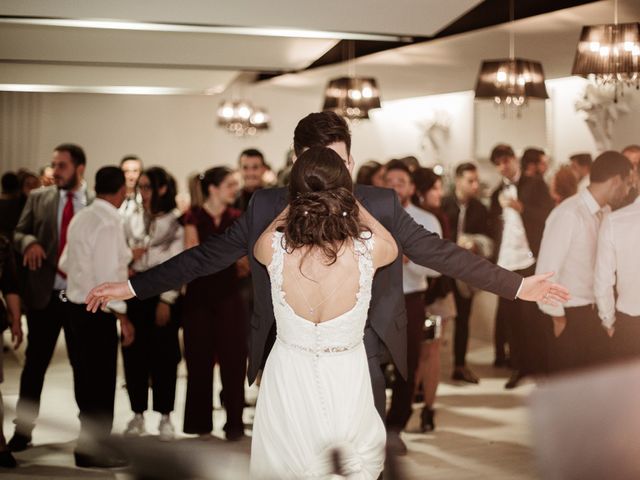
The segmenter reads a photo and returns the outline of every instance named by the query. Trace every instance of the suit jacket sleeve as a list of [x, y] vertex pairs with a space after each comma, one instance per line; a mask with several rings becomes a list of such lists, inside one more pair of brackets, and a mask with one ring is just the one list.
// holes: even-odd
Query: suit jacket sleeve
[[485, 290], [510, 299], [515, 299], [518, 290], [522, 281], [522, 276], [497, 266], [449, 241], [440, 239], [436, 234], [429, 232], [415, 222], [405, 211], [401, 206], [395, 195], [393, 195], [394, 201], [393, 211], [394, 224], [392, 233], [401, 245], [404, 252], [411, 261], [437, 271], [443, 274], [463, 281], [477, 288]]
[[34, 220], [34, 195], [29, 195], [15, 230], [13, 240], [15, 249], [18, 253], [23, 254], [27, 247], [33, 243], [39, 242], [34, 233], [34, 228], [33, 224]]
[[197, 246], [187, 250], [157, 266], [134, 276], [130, 280], [137, 297], [141, 299], [145, 299], [179, 287], [199, 277], [209, 275], [223, 270], [248, 253], [249, 224], [253, 215], [253, 204], [254, 195], [245, 214], [239, 218], [223, 234], [210, 236], [203, 242]]

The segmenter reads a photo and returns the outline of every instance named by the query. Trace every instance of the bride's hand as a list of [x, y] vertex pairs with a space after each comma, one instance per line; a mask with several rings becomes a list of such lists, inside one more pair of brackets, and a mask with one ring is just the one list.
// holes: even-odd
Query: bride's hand
[[92, 289], [87, 296], [85, 300], [87, 311], [90, 311], [94, 313], [100, 308], [106, 305], [109, 301], [116, 300], [126, 300], [131, 298], [134, 296], [129, 287], [127, 282], [119, 282], [117, 283], [104, 283]]
[[554, 274], [554, 272], [535, 275], [524, 278], [518, 298], [527, 301], [535, 301], [554, 306], [567, 302], [570, 297], [568, 289], [560, 284], [550, 282], [549, 280]]

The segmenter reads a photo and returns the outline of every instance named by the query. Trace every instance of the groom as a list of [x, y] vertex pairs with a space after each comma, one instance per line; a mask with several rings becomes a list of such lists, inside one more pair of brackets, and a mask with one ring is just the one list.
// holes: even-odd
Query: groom
[[[406, 315], [402, 284], [402, 262], [403, 254], [414, 262], [506, 298], [554, 303], [566, 300], [568, 293], [565, 288], [547, 281], [551, 274], [534, 276], [523, 279], [520, 275], [503, 269], [427, 231], [412, 220], [399, 203], [393, 190], [356, 185], [354, 193], [363, 206], [393, 235], [399, 245], [399, 255], [393, 263], [377, 271], [372, 285], [372, 296], [364, 338], [376, 407], [383, 419], [385, 407], [385, 383], [379, 360], [386, 345], [400, 373], [406, 377], [407, 366], [406, 347]], [[187, 283], [198, 277], [212, 274], [229, 266], [243, 256], [248, 255], [251, 267], [255, 301], [251, 323], [248, 377], [250, 382], [254, 381], [264, 358], [268, 355], [267, 341], [275, 321], [271, 297], [270, 283], [267, 269], [255, 259], [253, 252], [254, 244], [261, 234], [288, 204], [287, 188], [259, 190], [255, 192], [244, 215], [222, 234], [215, 236], [158, 266], [132, 278], [129, 283], [104, 284], [91, 290], [86, 300], [88, 309], [95, 309], [112, 299], [126, 299], [135, 296], [144, 299]], [[294, 133], [294, 150], [297, 157], [309, 147], [322, 146], [334, 149], [344, 160], [349, 170], [353, 171], [354, 161], [350, 154], [351, 136], [345, 120], [331, 111], [309, 114], [299, 122]]]

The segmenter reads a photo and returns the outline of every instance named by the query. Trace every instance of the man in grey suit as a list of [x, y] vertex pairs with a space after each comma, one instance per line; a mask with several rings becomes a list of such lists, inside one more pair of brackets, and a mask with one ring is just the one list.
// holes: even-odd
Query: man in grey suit
[[[22, 451], [30, 446], [32, 430], [39, 411], [41, 393], [45, 375], [61, 329], [67, 321], [67, 315], [64, 294], [66, 286], [66, 277], [58, 268], [59, 257], [66, 241], [66, 231], [73, 215], [88, 204], [90, 200], [83, 177], [86, 163], [85, 153], [81, 147], [73, 144], [62, 144], [54, 149], [52, 163], [55, 185], [36, 190], [30, 194], [15, 231], [14, 247], [23, 257], [23, 264], [26, 269], [26, 283], [23, 297], [27, 308], [28, 333], [24, 367], [21, 375], [19, 398], [17, 404], [16, 432], [8, 445], [11, 451]], [[73, 340], [65, 327], [65, 336], [69, 358], [73, 363]]]
[[[406, 331], [407, 322], [402, 284], [402, 262], [403, 254], [416, 263], [462, 280], [472, 285], [512, 299], [517, 297], [526, 300], [563, 301], [568, 294], [563, 287], [548, 282], [549, 274], [523, 278], [519, 275], [505, 270], [449, 242], [444, 241], [419, 225], [404, 211], [393, 190], [357, 185], [354, 192], [360, 202], [394, 237], [399, 245], [399, 255], [393, 263], [377, 271], [372, 285], [372, 296], [364, 338], [376, 407], [383, 419], [385, 404], [385, 383], [380, 364], [384, 348], [388, 349], [401, 374], [405, 377], [407, 368]], [[275, 325], [268, 270], [255, 259], [253, 251], [254, 244], [261, 234], [288, 204], [288, 194], [286, 188], [260, 189], [253, 196], [245, 213], [224, 234], [210, 237], [197, 247], [188, 250], [166, 262], [131, 279], [129, 283], [107, 283], [93, 289], [87, 297], [87, 308], [94, 311], [112, 299], [145, 298], [188, 282], [198, 277], [214, 273], [232, 264], [239, 258], [248, 255], [251, 267], [255, 296], [250, 335], [249, 381], [253, 383], [270, 349], [270, 335]], [[331, 112], [309, 114], [299, 122], [294, 133], [294, 149], [297, 157], [308, 148], [319, 146], [331, 148], [341, 156], [351, 172], [354, 165], [350, 152], [351, 140], [349, 129], [344, 119]]]

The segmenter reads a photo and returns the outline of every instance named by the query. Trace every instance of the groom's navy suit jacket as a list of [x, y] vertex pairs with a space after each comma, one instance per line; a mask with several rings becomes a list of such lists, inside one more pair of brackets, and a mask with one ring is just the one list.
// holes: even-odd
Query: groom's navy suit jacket
[[[378, 270], [375, 275], [372, 288], [372, 295], [367, 324], [388, 348], [397, 367], [404, 377], [407, 369], [406, 342], [407, 323], [402, 283], [402, 253], [414, 262], [466, 282], [471, 285], [511, 299], [515, 298], [522, 279], [520, 275], [505, 270], [429, 232], [419, 225], [405, 212], [393, 190], [357, 185], [354, 193], [360, 202], [392, 235], [398, 244], [399, 254], [393, 263]], [[253, 248], [261, 234], [288, 204], [288, 192], [285, 188], [256, 190], [245, 214], [222, 234], [210, 237], [200, 245], [190, 249], [153, 268], [130, 279], [137, 297], [143, 299], [176, 288], [198, 277], [214, 273], [227, 267], [243, 256], [248, 255], [251, 267], [254, 291], [254, 308], [251, 322], [249, 367], [248, 372], [249, 381], [253, 382], [261, 365], [270, 331], [275, 322], [272, 303], [270, 281], [266, 267], [255, 260]], [[380, 353], [368, 351], [377, 343], [365, 342], [369, 358]]]

